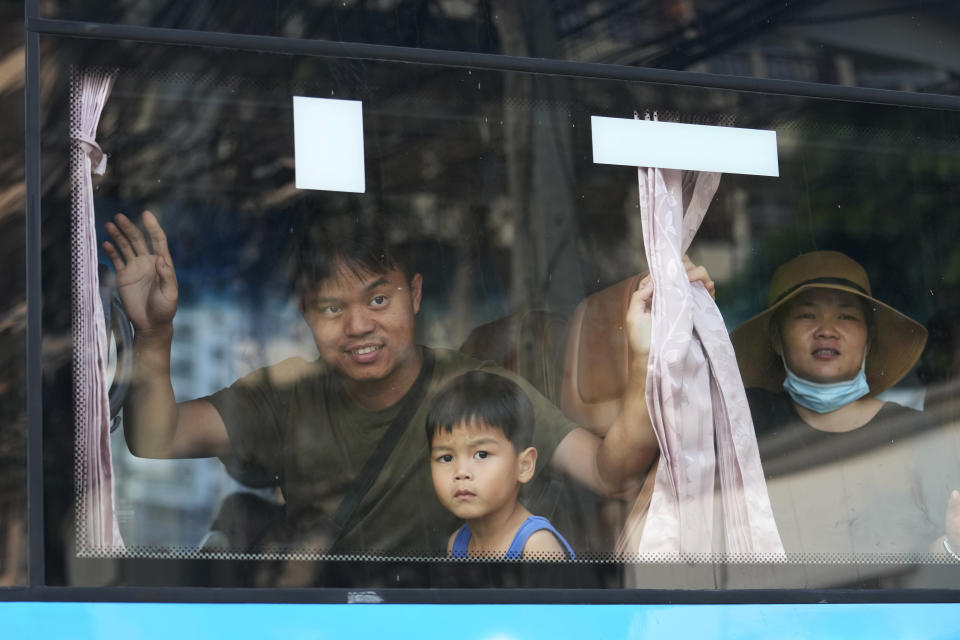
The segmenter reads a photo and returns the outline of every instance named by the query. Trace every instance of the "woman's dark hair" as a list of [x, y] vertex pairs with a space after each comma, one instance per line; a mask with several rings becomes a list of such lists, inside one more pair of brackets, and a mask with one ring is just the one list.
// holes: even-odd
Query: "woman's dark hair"
[[532, 445], [534, 413], [532, 403], [518, 384], [503, 376], [480, 370], [476, 370], [461, 375], [449, 381], [433, 399], [426, 420], [427, 443], [431, 446], [435, 434], [442, 429], [449, 433], [458, 425], [476, 420], [492, 427], [501, 429], [518, 452]]

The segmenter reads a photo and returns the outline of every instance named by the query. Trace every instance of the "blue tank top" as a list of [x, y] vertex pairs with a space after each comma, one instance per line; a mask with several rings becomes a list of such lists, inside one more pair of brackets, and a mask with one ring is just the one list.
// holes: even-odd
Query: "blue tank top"
[[[529, 516], [520, 527], [514, 537], [503, 559], [522, 559], [525, 545], [531, 535], [540, 530], [548, 530], [561, 542], [571, 560], [576, 558], [574, 551], [565, 539], [552, 525], [546, 518], [539, 516]], [[454, 558], [466, 558], [468, 546], [472, 535], [468, 525], [464, 524], [456, 533], [450, 554]]]

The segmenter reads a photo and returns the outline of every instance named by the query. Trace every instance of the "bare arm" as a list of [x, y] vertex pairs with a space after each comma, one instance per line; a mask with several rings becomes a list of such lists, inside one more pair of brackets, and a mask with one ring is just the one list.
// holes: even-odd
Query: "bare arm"
[[645, 395], [647, 364], [647, 353], [636, 354], [632, 361], [627, 385], [620, 414], [603, 439], [583, 428], [574, 429], [559, 444], [551, 461], [558, 469], [582, 483], [598, 494], [611, 497], [626, 495], [640, 487], [643, 473], [648, 470], [656, 458], [659, 448], [650, 420]]
[[567, 558], [566, 550], [555, 536], [548, 530], [540, 530], [533, 533], [528, 539], [523, 549], [522, 555], [524, 559], [545, 560], [561, 560]]
[[156, 458], [204, 457], [225, 454], [229, 444], [226, 428], [216, 409], [208, 401], [198, 400], [176, 404], [170, 377], [170, 351], [173, 335], [173, 318], [176, 312], [178, 293], [177, 279], [163, 230], [151, 212], [143, 212], [143, 223], [150, 237], [151, 250], [144, 235], [129, 218], [120, 213], [105, 226], [113, 242], [104, 242], [103, 247], [117, 274], [118, 293], [134, 328], [133, 363], [130, 388], [124, 403], [124, 429], [128, 447], [135, 456]]
[[960, 557], [960, 491], [953, 490], [948, 499], [945, 518], [945, 534], [934, 541], [931, 546], [931, 551], [940, 554], [948, 551], [956, 557]]
[[[631, 358], [627, 384], [620, 414], [602, 439], [583, 428], [572, 430], [559, 444], [551, 462], [560, 470], [584, 484], [598, 494], [612, 497], [627, 496], [636, 491], [642, 483], [644, 474], [657, 458], [659, 447], [651, 422], [645, 396], [651, 325], [650, 309], [653, 293], [653, 287], [649, 277], [642, 279], [631, 299], [626, 320]], [[690, 281], [701, 281], [712, 296], [715, 286], [704, 268], [695, 265], [684, 255], [684, 262]]]
[[946, 538], [949, 545], [954, 554], [960, 555], [960, 491], [955, 489], [951, 493], [948, 503], [945, 520]]

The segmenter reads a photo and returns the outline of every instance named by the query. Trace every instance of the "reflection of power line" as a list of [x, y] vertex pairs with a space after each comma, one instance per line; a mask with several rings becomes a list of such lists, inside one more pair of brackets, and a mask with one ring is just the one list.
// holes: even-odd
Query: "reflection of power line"
[[[799, 9], [794, 5], [786, 5], [775, 0], [768, 0], [754, 4], [743, 17], [734, 16], [725, 23], [717, 21], [720, 16], [714, 15], [700, 23], [707, 26], [700, 37], [684, 43], [673, 50], [652, 60], [652, 66], [672, 68], [684, 68], [698, 61], [712, 56], [734, 45], [741, 44], [750, 37], [773, 28], [783, 16]], [[734, 2], [730, 5], [740, 5]]]
[[[664, 35], [631, 46], [606, 61], [620, 64], [681, 69], [736, 44], [741, 44], [749, 37], [778, 25], [786, 16], [801, 11], [806, 11], [823, 0], [807, 3], [802, 6], [786, 4], [779, 0], [761, 0], [747, 3], [740, 0], [734, 0], [713, 11], [696, 16], [693, 20]], [[647, 54], [642, 49], [654, 49]]]
[[918, 2], [909, 2], [884, 8], [864, 11], [822, 16], [800, 17], [783, 20], [782, 23], [787, 24], [799, 25], [833, 23], [866, 19], [876, 17], [880, 17], [948, 5], [956, 5], [956, 0], [922, 0]]
[[586, 30], [593, 25], [604, 21], [610, 18], [623, 18], [618, 15], [624, 9], [637, 6], [636, 0], [626, 0], [626, 1], [618, 3], [596, 15], [590, 16], [575, 26], [562, 30], [558, 30], [558, 37], [563, 38], [576, 35], [581, 32]]

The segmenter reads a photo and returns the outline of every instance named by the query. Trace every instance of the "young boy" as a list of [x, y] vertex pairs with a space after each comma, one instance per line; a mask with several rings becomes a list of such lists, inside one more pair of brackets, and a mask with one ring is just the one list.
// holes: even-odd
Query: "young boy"
[[447, 552], [454, 558], [477, 557], [513, 559], [572, 559], [576, 556], [568, 543], [545, 518], [534, 516], [518, 502], [519, 487], [531, 479], [536, 467], [537, 451], [532, 445], [533, 408], [528, 398], [517, 384], [505, 377], [477, 369], [452, 379], [433, 400], [426, 422], [426, 432], [430, 450], [432, 479], [440, 502], [451, 512], [467, 522], [450, 536]]

